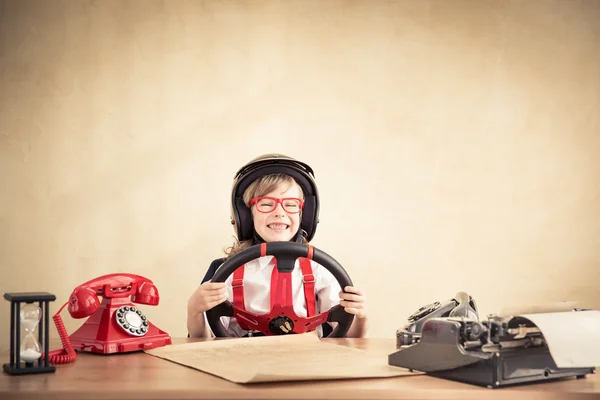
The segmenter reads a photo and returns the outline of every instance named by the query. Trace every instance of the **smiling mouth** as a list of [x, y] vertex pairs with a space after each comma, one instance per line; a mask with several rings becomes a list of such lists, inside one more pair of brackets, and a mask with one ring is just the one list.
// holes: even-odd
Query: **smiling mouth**
[[281, 223], [273, 223], [267, 225], [268, 228], [279, 231], [288, 229], [289, 227], [289, 225]]

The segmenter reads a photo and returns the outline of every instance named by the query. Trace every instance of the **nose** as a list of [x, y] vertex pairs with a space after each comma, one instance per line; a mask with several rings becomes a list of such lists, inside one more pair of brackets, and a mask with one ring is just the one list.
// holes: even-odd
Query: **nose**
[[274, 210], [275, 216], [286, 216], [287, 214], [283, 207], [282, 202], [277, 202], [276, 206]]

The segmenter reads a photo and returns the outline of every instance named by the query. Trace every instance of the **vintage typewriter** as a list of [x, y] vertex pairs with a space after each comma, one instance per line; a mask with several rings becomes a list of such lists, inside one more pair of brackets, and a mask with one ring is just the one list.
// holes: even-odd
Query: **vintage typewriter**
[[574, 377], [581, 378], [596, 371], [594, 367], [578, 368], [558, 368], [551, 355], [542, 333], [531, 321], [521, 317], [499, 317], [495, 315], [488, 316], [487, 320], [480, 321], [475, 301], [466, 292], [459, 292], [455, 298], [443, 303], [437, 302], [423, 307], [409, 317], [408, 324], [396, 332], [396, 343], [397, 351], [388, 356], [388, 364], [426, 373], [433, 376], [492, 388], [496, 388], [510, 385], [546, 381], [558, 378]]

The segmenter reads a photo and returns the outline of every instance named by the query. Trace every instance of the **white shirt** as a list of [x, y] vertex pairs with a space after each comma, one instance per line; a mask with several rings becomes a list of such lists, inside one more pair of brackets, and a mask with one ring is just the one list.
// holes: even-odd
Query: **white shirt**
[[[267, 314], [270, 310], [270, 298], [271, 276], [274, 266], [272, 262], [273, 256], [264, 256], [246, 263], [243, 280], [244, 300], [246, 311], [258, 314]], [[339, 303], [339, 294], [341, 287], [333, 275], [326, 268], [310, 259], [313, 274], [315, 279], [316, 313], [326, 312]], [[307, 312], [302, 274], [298, 259], [296, 260], [292, 274], [293, 310], [299, 317], [307, 317]], [[230, 336], [242, 337], [248, 333], [239, 326], [235, 318], [227, 317], [221, 317], [221, 321]], [[231, 284], [233, 277], [233, 273], [225, 280], [228, 299], [233, 305], [233, 293]], [[320, 325], [318, 329], [319, 336], [322, 336]]]

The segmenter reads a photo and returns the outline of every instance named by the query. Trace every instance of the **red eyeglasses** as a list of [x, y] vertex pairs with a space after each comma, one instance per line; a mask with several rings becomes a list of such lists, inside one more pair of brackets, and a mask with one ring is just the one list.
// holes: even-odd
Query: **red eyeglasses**
[[287, 213], [294, 214], [300, 212], [304, 206], [304, 201], [298, 198], [284, 198], [262, 197], [258, 197], [252, 199], [249, 204], [251, 206], [256, 204], [256, 210], [262, 213], [267, 213], [272, 212], [276, 207], [279, 202]]

